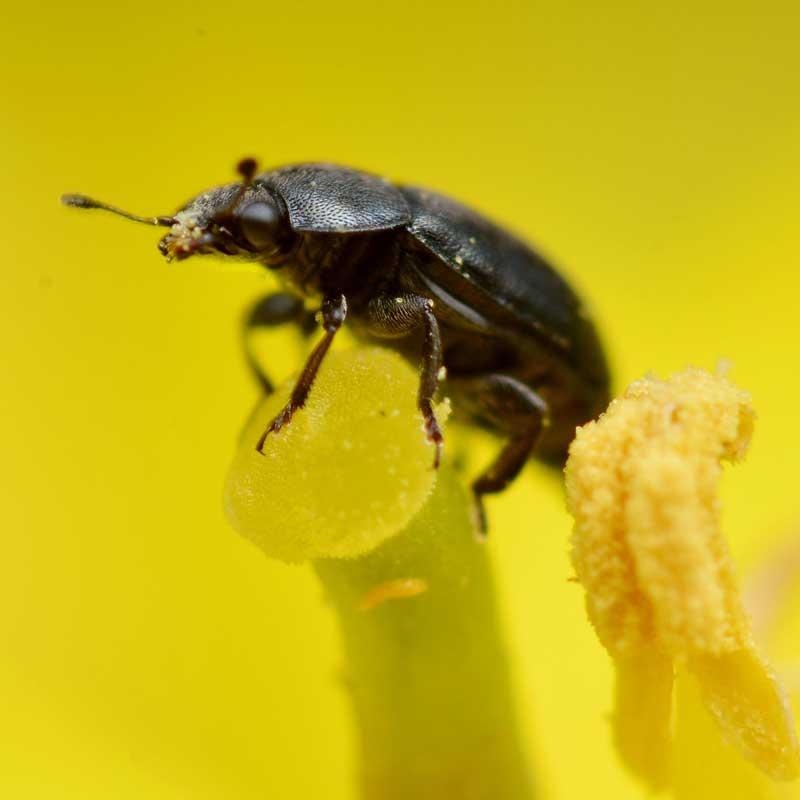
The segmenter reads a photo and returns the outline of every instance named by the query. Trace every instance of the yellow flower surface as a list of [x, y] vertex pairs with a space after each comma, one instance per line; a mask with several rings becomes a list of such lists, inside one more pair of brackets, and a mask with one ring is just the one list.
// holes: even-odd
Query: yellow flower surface
[[[231, 528], [221, 500], [224, 486], [243, 426], [260, 393], [241, 350], [240, 320], [261, 297], [280, 288], [280, 273], [210, 257], [165, 264], [155, 247], [164, 230], [60, 206], [62, 192], [84, 192], [142, 215], [170, 214], [197, 192], [233, 180], [236, 160], [252, 155], [269, 167], [320, 159], [366, 169], [402, 183], [430, 187], [479, 210], [537, 247], [577, 289], [601, 332], [618, 389], [651, 370], [666, 376], [687, 363], [729, 358], [758, 405], [757, 435], [745, 467], [726, 471], [723, 527], [744, 582], [800, 523], [797, 343], [800, 339], [798, 252], [800, 9], [796, 0], [677, 0], [669, 3], [485, 2], [389, 4], [363, 1], [289, 3], [138, 0], [136, 4], [43, 2], [4, 5], [0, 204], [5, 233], [2, 283], [3, 555], [0, 582], [0, 796], [14, 800], [357, 799], [357, 746], [342, 637], [314, 566], [269, 559]], [[507, 638], [516, 712], [540, 800], [642, 800], [642, 786], [618, 761], [607, 720], [613, 665], [593, 633], [564, 551], [571, 528], [559, 475], [532, 462], [504, 493], [486, 499], [491, 535], [483, 547], [495, 577], [498, 617]], [[800, 800], [800, 782], [774, 782], [724, 742], [687, 669], [679, 678], [673, 714], [673, 790], [684, 800]], [[349, 594], [352, 621], [388, 638], [394, 631], [383, 623], [446, 601], [429, 571], [388, 567]], [[800, 711], [800, 587], [798, 580], [776, 606], [769, 637], [755, 631]], [[437, 485], [406, 527], [416, 524], [454, 466], [465, 485], [496, 457], [500, 442], [452, 420]], [[253, 333], [253, 350], [277, 387], [295, 375], [322, 332], [305, 339], [291, 327]], [[408, 470], [421, 458], [414, 480], [430, 479], [429, 458], [413, 403], [417, 365], [409, 365], [407, 394]], [[317, 488], [332, 493], [341, 470], [332, 467], [290, 487], [298, 519]], [[636, 718], [664, 713], [644, 679], [625, 695]], [[383, 580], [426, 580], [428, 591], [359, 611], [362, 602], [407, 588]], [[263, 458], [238, 474], [255, 488], [260, 469], [287, 483], [299, 461], [266, 467]], [[638, 655], [653, 677], [671, 681], [674, 661], [653, 648]], [[290, 531], [254, 496], [249, 521], [270, 521], [276, 542]], [[439, 705], [417, 715], [416, 729], [443, 731]], [[397, 644], [396, 679], [420, 679]], [[373, 471], [345, 492], [383, 492]], [[464, 638], [451, 622], [439, 640], [444, 653]], [[495, 696], [497, 684], [482, 672], [473, 697]], [[346, 323], [330, 356], [356, 344]], [[323, 567], [357, 570], [363, 560], [323, 560]], [[443, 557], [459, 537], [434, 535]], [[393, 535], [366, 560], [401, 544]], [[473, 617], [486, 613], [474, 594]], [[460, 713], [475, 713], [471, 696]]]
[[[257, 452], [254, 444], [286, 402], [294, 382], [290, 381], [260, 406], [246, 428], [226, 483], [225, 508], [234, 527], [269, 555], [290, 562], [326, 557], [353, 557], [368, 552], [404, 528], [428, 497], [435, 483], [434, 446], [427, 440], [416, 404], [417, 375], [413, 367], [388, 349], [366, 348], [328, 355], [306, 404], [280, 432], [267, 436], [263, 455]], [[440, 405], [439, 420], [446, 420], [447, 404]]]
[[[234, 526], [268, 555], [291, 561], [312, 559], [328, 604], [336, 610], [345, 648], [342, 669], [354, 713], [359, 763], [357, 770], [361, 800], [486, 800], [529, 800], [534, 797], [525, 748], [520, 745], [487, 548], [476, 540], [470, 520], [468, 495], [450, 464], [433, 469], [433, 447], [426, 437], [416, 402], [418, 372], [397, 354], [385, 349], [360, 347], [332, 353], [325, 362], [305, 406], [279, 434], [267, 437], [263, 456], [255, 451], [255, 442], [288, 397], [293, 380], [263, 401], [245, 430], [226, 482], [226, 508]], [[438, 405], [439, 418], [444, 422], [448, 405]]]
[[580, 429], [571, 449], [566, 472], [569, 508], [575, 519], [572, 558], [579, 579], [587, 591], [587, 611], [600, 639], [617, 665], [617, 704], [614, 722], [616, 743], [627, 765], [657, 788], [669, 781], [673, 674], [676, 666], [686, 666], [699, 682], [704, 702], [719, 726], [724, 737], [764, 771], [779, 779], [798, 775], [800, 756], [792, 718], [778, 681], [756, 649], [739, 596], [733, 565], [719, 526], [719, 507], [716, 492], [724, 460], [735, 461], [743, 456], [752, 434], [754, 415], [749, 396], [724, 378], [691, 368], [664, 381], [650, 378], [633, 383], [599, 420]]

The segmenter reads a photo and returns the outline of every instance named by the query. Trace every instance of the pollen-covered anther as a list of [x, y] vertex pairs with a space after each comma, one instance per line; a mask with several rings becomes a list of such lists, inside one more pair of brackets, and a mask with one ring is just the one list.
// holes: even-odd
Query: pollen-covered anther
[[616, 742], [626, 763], [655, 787], [668, 782], [668, 748], [655, 745], [669, 743], [673, 670], [684, 665], [699, 679], [706, 704], [725, 736], [764, 771], [783, 779], [800, 773], [800, 757], [792, 718], [777, 680], [753, 644], [749, 622], [743, 610], [731, 557], [719, 527], [719, 505], [716, 494], [723, 461], [742, 458], [751, 437], [755, 415], [748, 395], [722, 376], [691, 368], [664, 381], [650, 378], [633, 383], [599, 420], [580, 428], [572, 445], [566, 471], [568, 504], [575, 521], [571, 560], [584, 587], [589, 618], [618, 667], [617, 708], [614, 720]]

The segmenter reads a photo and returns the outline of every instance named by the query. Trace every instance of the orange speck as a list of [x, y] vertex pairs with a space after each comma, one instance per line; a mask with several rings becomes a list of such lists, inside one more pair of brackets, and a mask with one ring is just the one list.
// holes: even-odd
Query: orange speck
[[422, 594], [428, 590], [428, 584], [426, 580], [419, 578], [400, 578], [383, 582], [375, 586], [365, 593], [359, 604], [359, 610], [367, 611], [372, 609], [388, 600], [402, 599], [409, 598]]

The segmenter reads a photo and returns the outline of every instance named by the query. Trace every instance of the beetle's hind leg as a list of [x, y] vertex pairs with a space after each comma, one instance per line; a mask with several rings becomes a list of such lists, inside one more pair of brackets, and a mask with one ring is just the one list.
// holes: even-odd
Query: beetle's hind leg
[[[546, 402], [533, 388], [513, 377], [501, 374], [493, 374], [481, 378], [469, 379], [463, 382], [472, 396], [480, 398], [480, 416], [495, 427], [512, 431], [512, 435], [490, 466], [472, 482], [476, 525], [480, 536], [485, 536], [487, 532], [487, 519], [483, 499], [484, 495], [498, 493], [504, 490], [521, 471], [537, 443], [544, 428], [549, 425], [549, 408]], [[457, 385], [463, 381], [453, 381]]]
[[369, 333], [382, 338], [401, 337], [421, 328], [423, 332], [423, 348], [417, 404], [422, 415], [427, 439], [435, 445], [434, 468], [439, 468], [443, 446], [443, 435], [433, 408], [433, 400], [437, 389], [442, 361], [442, 347], [439, 326], [433, 311], [433, 301], [420, 295], [402, 294], [397, 296], [381, 295], [370, 301], [367, 312]]
[[257, 330], [292, 323], [297, 324], [305, 335], [309, 335], [316, 327], [313, 313], [305, 308], [302, 299], [287, 292], [276, 292], [261, 298], [247, 310], [242, 321], [241, 331], [243, 352], [248, 367], [261, 388], [264, 394], [271, 394], [274, 390], [273, 383], [263, 369], [256, 356], [252, 346], [252, 333]]

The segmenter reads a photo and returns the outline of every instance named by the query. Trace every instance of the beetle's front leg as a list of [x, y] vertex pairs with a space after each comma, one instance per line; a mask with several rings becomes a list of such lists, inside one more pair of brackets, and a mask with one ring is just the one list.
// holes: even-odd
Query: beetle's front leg
[[443, 444], [443, 436], [433, 408], [433, 399], [437, 388], [442, 361], [442, 347], [438, 322], [433, 312], [433, 301], [420, 295], [405, 294], [397, 296], [380, 296], [371, 300], [368, 306], [368, 329], [373, 335], [385, 338], [392, 338], [402, 336], [421, 327], [424, 332], [423, 352], [417, 404], [423, 417], [427, 438], [435, 445], [434, 468], [439, 466]]
[[316, 346], [309, 357], [287, 403], [260, 437], [255, 449], [263, 455], [263, 447], [268, 435], [279, 430], [290, 422], [294, 412], [304, 406], [319, 369], [333, 341], [335, 335], [345, 320], [347, 312], [347, 301], [343, 294], [324, 300], [320, 311], [322, 325], [325, 332], [323, 339]]

